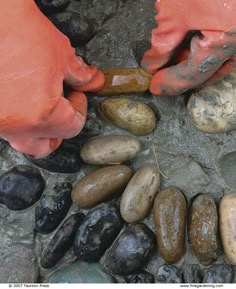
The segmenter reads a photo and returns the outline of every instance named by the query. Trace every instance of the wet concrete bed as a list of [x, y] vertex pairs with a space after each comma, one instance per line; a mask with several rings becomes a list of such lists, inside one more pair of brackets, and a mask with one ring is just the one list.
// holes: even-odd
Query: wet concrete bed
[[[138, 224], [129, 225], [122, 220], [123, 227], [110, 239], [112, 244], [103, 255], [95, 265], [78, 260], [78, 243], [75, 251], [72, 241], [70, 247], [56, 264], [48, 269], [41, 265], [50, 261], [39, 262], [44, 250], [55, 249], [63, 247], [62, 243], [74, 238], [75, 231], [74, 227], [66, 232], [66, 238], [59, 237], [55, 240], [55, 232], [60, 235], [51, 224], [61, 222], [60, 229], [63, 235], [65, 229], [63, 225], [72, 214], [91, 214], [93, 208], [81, 209], [67, 198], [57, 197], [63, 195], [63, 191], [70, 191], [70, 186], [75, 186], [81, 178], [100, 167], [86, 164], [80, 158], [79, 153], [82, 145], [90, 138], [96, 135], [118, 135], [135, 136], [126, 130], [119, 128], [100, 118], [97, 111], [98, 104], [106, 98], [93, 94], [88, 94], [89, 109], [87, 123], [81, 135], [65, 141], [59, 150], [46, 159], [34, 161], [10, 148], [5, 142], [0, 142], [0, 171], [2, 178], [6, 172], [11, 172], [17, 166], [26, 165], [36, 169], [40, 190], [43, 186], [41, 177], [46, 184], [43, 192], [35, 190], [35, 177], [32, 190], [28, 193], [33, 201], [21, 206], [19, 211], [16, 206], [0, 205], [0, 252], [1, 256], [0, 271], [0, 282], [53, 282], [64, 282], [54, 272], [60, 269], [73, 282], [88, 282], [89, 276], [75, 277], [76, 270], [81, 270], [95, 276], [91, 282], [127, 282], [128, 278], [134, 282], [153, 282], [153, 277], [143, 277], [143, 271], [151, 273], [154, 277], [155, 282], [235, 282], [236, 267], [227, 265], [221, 248], [213, 264], [205, 266], [192, 254], [186, 233], [184, 255], [177, 263], [167, 266], [156, 246], [150, 252], [145, 247], [146, 237], [141, 240], [138, 239], [141, 234], [136, 228], [142, 227], [141, 223], [147, 226], [144, 230], [155, 232], [152, 209], [145, 219]], [[209, 134], [201, 132], [192, 125], [186, 106], [189, 94], [176, 97], [156, 97], [147, 92], [142, 94], [133, 94], [118, 96], [136, 100], [149, 105], [156, 113], [158, 120], [156, 128], [151, 134], [135, 137], [141, 142], [141, 150], [135, 158], [124, 163], [135, 172], [146, 163], [156, 165], [156, 157], [161, 171], [161, 179], [160, 190], [174, 185], [184, 194], [189, 212], [193, 198], [202, 193], [207, 193], [214, 199], [217, 209], [222, 196], [236, 191], [236, 132]], [[89, 63], [104, 69], [119, 67], [138, 67], [143, 53], [147, 49], [152, 28], [155, 27], [154, 18], [155, 13], [153, 0], [84, 0], [76, 1], [63, 1], [62, 7], [51, 7], [46, 11], [43, 5], [42, 10], [52, 19], [70, 19], [72, 16], [78, 20], [75, 25], [81, 25], [81, 33], [85, 33], [87, 37], [83, 37], [81, 42], [72, 41], [76, 48], [77, 54], [82, 56]], [[111, 256], [117, 253], [114, 248], [128, 230], [130, 243], [137, 250], [137, 244], [141, 244], [145, 257], [136, 257], [143, 264], [137, 267], [133, 273], [127, 270], [127, 274], [136, 274], [136, 277], [125, 278], [121, 275], [116, 275], [109, 266]], [[52, 211], [55, 219], [50, 219], [50, 230], [40, 232], [35, 224], [35, 214], [37, 206]], [[119, 208], [120, 194], [105, 202], [113, 208]], [[6, 186], [2, 186], [5, 190], [0, 192], [1, 198], [4, 194], [5, 204], [14, 202], [14, 198], [6, 199]], [[19, 197], [21, 192], [12, 186], [9, 192]], [[58, 220], [57, 216], [60, 209], [64, 220]], [[83, 260], [89, 260], [83, 250]], [[82, 220], [72, 224], [79, 227]], [[105, 228], [106, 224], [99, 224], [98, 228]], [[55, 243], [48, 248], [49, 240]], [[86, 240], [97, 241], [86, 236]], [[89, 251], [94, 248], [88, 243]], [[50, 214], [46, 213], [45, 222]], [[15, 179], [9, 179], [14, 185]], [[132, 246], [131, 252], [127, 252], [132, 258]], [[103, 221], [106, 214], [102, 213]], [[97, 239], [96, 227], [94, 233]], [[82, 243], [84, 251], [86, 246]], [[121, 259], [116, 262], [123, 263]], [[100, 218], [96, 217], [96, 223]], [[44, 225], [42, 219], [40, 225]]]

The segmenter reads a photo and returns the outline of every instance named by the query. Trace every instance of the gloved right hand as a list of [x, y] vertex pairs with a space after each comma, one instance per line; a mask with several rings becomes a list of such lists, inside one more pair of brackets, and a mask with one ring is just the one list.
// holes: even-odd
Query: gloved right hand
[[[8, 141], [12, 147], [21, 152], [37, 158], [43, 158], [58, 148], [64, 138], [69, 138], [79, 134], [86, 120], [87, 106], [86, 96], [82, 92], [100, 90], [104, 84], [104, 74], [93, 66], [88, 66], [80, 57], [76, 57], [75, 52], [66, 36], [57, 30], [53, 25], [40, 11], [33, 0], [8, 0], [1, 6], [0, 15], [0, 35], [1, 41], [0, 50], [1, 54], [0, 63], [0, 137]], [[63, 94], [63, 81], [75, 90], [65, 98]]]
[[[151, 42], [152, 46], [144, 55], [142, 62], [142, 67], [155, 76], [151, 79], [150, 90], [154, 95], [178, 95], [188, 90], [196, 87], [204, 83], [209, 80], [213, 82], [225, 76], [235, 68], [236, 64], [236, 4], [235, 0], [177, 0], [156, 0], [156, 9], [159, 11], [155, 18], [159, 26], [152, 31]], [[181, 45], [188, 33], [193, 31], [197, 32], [191, 39], [188, 50], [182, 50]], [[170, 66], [169, 64], [170, 60], [174, 60], [177, 64]]]

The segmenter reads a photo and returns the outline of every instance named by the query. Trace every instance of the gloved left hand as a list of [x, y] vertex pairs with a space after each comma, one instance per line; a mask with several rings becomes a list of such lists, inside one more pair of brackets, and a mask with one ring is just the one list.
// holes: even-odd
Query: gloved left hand
[[[85, 122], [87, 111], [87, 101], [83, 91], [96, 91], [102, 88], [105, 80], [103, 73], [93, 66], [88, 66], [80, 57], [76, 57], [75, 52], [66, 36], [57, 30], [53, 25], [40, 11], [33, 0], [8, 0], [1, 6], [0, 15], [0, 36], [1, 40], [0, 51], [0, 132], [0, 137], [8, 141], [12, 147], [21, 152], [37, 158], [43, 158], [58, 148], [64, 138], [69, 138], [79, 134]], [[63, 94], [63, 81], [75, 90], [65, 98]]]
[[[143, 68], [154, 75], [151, 81], [150, 90], [154, 95], [178, 95], [207, 81], [213, 82], [225, 76], [235, 68], [236, 64], [236, 4], [234, 0], [193, 0], [195, 1], [187, 0], [156, 0], [156, 9], [159, 11], [155, 18], [159, 26], [152, 31], [151, 44], [151, 48], [145, 53], [141, 64]], [[193, 31], [198, 32], [194, 34], [191, 40], [189, 49], [182, 49], [181, 45], [188, 33]], [[169, 61], [175, 61], [176, 65], [169, 65]]]

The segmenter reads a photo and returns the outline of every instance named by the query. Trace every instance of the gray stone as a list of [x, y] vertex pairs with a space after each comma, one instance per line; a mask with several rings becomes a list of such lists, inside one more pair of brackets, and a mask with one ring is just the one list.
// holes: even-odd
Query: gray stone
[[219, 166], [221, 174], [225, 181], [228, 186], [234, 189], [236, 189], [236, 150], [234, 150], [234, 151], [226, 153], [219, 158]]
[[112, 277], [107, 273], [105, 271], [102, 267], [102, 266], [97, 263], [76, 262], [74, 263], [69, 265], [58, 270], [49, 277], [45, 282], [46, 283], [114, 283], [114, 281]]

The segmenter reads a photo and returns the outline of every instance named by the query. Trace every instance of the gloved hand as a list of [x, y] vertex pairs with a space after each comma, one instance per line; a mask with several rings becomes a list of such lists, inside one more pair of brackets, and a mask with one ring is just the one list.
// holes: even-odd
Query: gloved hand
[[[154, 95], [178, 95], [205, 82], [210, 78], [212, 82], [224, 76], [234, 69], [236, 65], [236, 4], [235, 0], [177, 0], [156, 0], [156, 7], [158, 13], [155, 18], [159, 26], [152, 31], [151, 42], [151, 49], [145, 53], [141, 64], [143, 68], [154, 75], [151, 81], [150, 90]], [[186, 36], [191, 31], [197, 31], [192, 38], [188, 50], [181, 50], [181, 45]], [[169, 60], [176, 60], [176, 64], [168, 67]]]
[[[79, 134], [85, 122], [87, 110], [87, 101], [83, 91], [98, 91], [104, 86], [104, 74], [95, 67], [87, 65], [80, 57], [76, 57], [68, 39], [60, 32], [50, 22], [40, 11], [33, 0], [8, 0], [1, 6], [0, 15], [0, 36], [1, 40], [0, 51], [1, 55], [0, 60], [0, 137], [8, 141], [12, 147], [21, 152], [37, 158], [43, 158], [58, 148], [64, 138], [69, 138]], [[63, 81], [75, 90], [65, 98], [63, 94]]]

